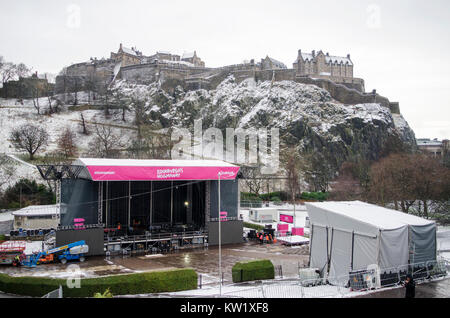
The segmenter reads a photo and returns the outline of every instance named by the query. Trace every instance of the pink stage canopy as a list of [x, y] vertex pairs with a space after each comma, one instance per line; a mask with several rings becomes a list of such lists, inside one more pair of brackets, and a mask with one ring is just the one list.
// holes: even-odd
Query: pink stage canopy
[[117, 159], [95, 159], [79, 158], [72, 164], [86, 167], [90, 178], [94, 181], [173, 181], [208, 180], [218, 180], [221, 172], [220, 180], [235, 180], [239, 171], [239, 167], [222, 161], [214, 160], [139, 160]]

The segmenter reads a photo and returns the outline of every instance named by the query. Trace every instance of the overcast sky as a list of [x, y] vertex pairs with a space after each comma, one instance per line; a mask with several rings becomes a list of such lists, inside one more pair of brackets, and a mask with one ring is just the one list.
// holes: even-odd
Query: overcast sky
[[258, 60], [268, 55], [283, 62], [291, 68], [298, 51], [322, 50], [333, 55], [350, 55], [355, 65], [354, 75], [365, 79], [367, 92], [375, 89], [392, 101], [399, 101], [402, 113], [418, 137], [439, 138], [450, 138], [450, 103], [449, 90], [450, 58], [450, 1], [444, 0], [415, 1], [411, 0], [379, 1], [352, 0], [328, 1], [277, 0], [273, 1], [229, 0], [225, 1], [205, 0], [154, 0], [148, 1], [98, 0], [74, 1], [54, 0], [0, 0], [0, 53], [7, 61], [23, 62], [37, 71], [57, 73], [66, 65], [87, 60], [91, 57], [109, 57], [111, 51], [117, 51], [120, 42], [129, 47], [134, 46], [147, 55], [163, 50], [181, 54], [185, 51], [195, 50], [208, 66], [212, 67], [237, 63], [254, 58]]

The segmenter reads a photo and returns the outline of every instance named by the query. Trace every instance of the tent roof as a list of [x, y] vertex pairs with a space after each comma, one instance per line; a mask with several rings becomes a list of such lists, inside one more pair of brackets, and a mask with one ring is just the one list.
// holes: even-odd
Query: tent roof
[[325, 212], [325, 221], [323, 225], [328, 225], [333, 226], [333, 220], [337, 217], [351, 219], [357, 222], [376, 228], [383, 230], [391, 230], [400, 228], [406, 225], [419, 226], [423, 226], [435, 223], [421, 218], [394, 210], [385, 208], [359, 201], [355, 201], [351, 202], [333, 202], [311, 203], [306, 203], [311, 218], [312, 220], [311, 211], [314, 215], [314, 211], [310, 207], [318, 208]]
[[19, 210], [12, 213], [15, 216], [40, 216], [53, 215], [57, 215], [59, 212], [59, 205], [55, 204], [57, 205], [51, 205], [33, 206], [29, 206], [25, 208]]

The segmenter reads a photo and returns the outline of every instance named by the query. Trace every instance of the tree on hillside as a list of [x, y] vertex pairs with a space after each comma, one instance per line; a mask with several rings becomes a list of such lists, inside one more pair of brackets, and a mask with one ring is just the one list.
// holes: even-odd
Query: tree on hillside
[[31, 70], [32, 69], [28, 68], [24, 63], [15, 64], [11, 62], [7, 62], [3, 57], [4, 56], [0, 56], [0, 79], [3, 84], [4, 84], [11, 80], [17, 79], [20, 77], [24, 77], [28, 75]]
[[10, 162], [9, 158], [5, 155], [0, 155], [0, 184], [5, 185], [3, 184], [9, 183], [12, 179], [16, 172], [16, 169], [14, 165], [10, 163]]
[[109, 89], [112, 100], [112, 103], [118, 108], [122, 110], [122, 121], [126, 123], [126, 113], [129, 109], [129, 104], [130, 102], [119, 88], [114, 87]]
[[41, 106], [40, 105], [39, 98], [45, 95], [45, 86], [43, 83], [39, 82], [30, 82], [27, 86], [27, 87], [31, 92], [32, 99], [34, 108], [37, 110], [38, 115], [40, 115]]
[[[97, 76], [95, 71], [89, 71], [88, 74], [87, 79], [86, 77], [85, 87], [88, 92], [88, 103], [90, 104], [93, 99], [95, 101], [100, 90], [101, 81], [99, 77]], [[92, 99], [91, 97], [92, 94]]]
[[305, 180], [309, 185], [312, 191], [317, 192], [324, 192], [328, 191], [329, 185], [331, 181], [335, 178], [334, 168], [331, 166], [330, 161], [325, 152], [314, 151], [316, 152], [303, 153], [300, 159], [299, 164], [300, 164], [300, 168], [303, 173]]
[[164, 130], [159, 122], [156, 122], [151, 124], [144, 124], [139, 127], [136, 138], [130, 141], [130, 145], [127, 150], [130, 156], [137, 159], [170, 159], [173, 143], [171, 139], [171, 132]]
[[285, 171], [286, 171], [286, 175], [288, 192], [291, 197], [292, 201], [295, 202], [297, 195], [300, 194], [300, 155], [294, 147], [293, 149], [288, 149], [283, 152], [281, 157], [281, 161]]
[[46, 205], [54, 203], [54, 194], [51, 189], [42, 184], [37, 184], [35, 180], [21, 179], [16, 183], [12, 186], [8, 187], [1, 198], [0, 203], [1, 208], [16, 208], [25, 207], [31, 205]]
[[15, 129], [14, 128], [10, 135], [11, 142], [17, 150], [26, 151], [29, 155], [29, 160], [34, 160], [34, 156], [38, 151], [43, 149], [48, 143], [49, 136], [45, 129], [41, 127], [30, 124], [25, 124]]
[[95, 123], [94, 126], [94, 131], [95, 135], [93, 140], [89, 144], [90, 153], [96, 157], [105, 158], [114, 158], [118, 157], [120, 152], [124, 147], [124, 143], [120, 135], [116, 133], [114, 129], [111, 125]]
[[85, 135], [89, 135], [90, 134], [87, 128], [87, 124], [82, 111], [81, 113], [80, 111], [81, 125], [82, 129], [82, 133]]
[[260, 172], [260, 166], [242, 166], [240, 170], [244, 177], [244, 181], [245, 185], [247, 188], [249, 193], [253, 194], [260, 195], [262, 190], [263, 190], [263, 181], [262, 176]]
[[16, 78], [25, 77], [29, 75], [31, 71], [31, 68], [28, 68], [24, 63], [20, 63], [16, 65], [15, 66], [15, 74], [14, 74]]
[[70, 127], [66, 127], [61, 133], [58, 138], [57, 141], [58, 151], [67, 159], [76, 156], [77, 150], [76, 141], [76, 137], [75, 133], [71, 131]]

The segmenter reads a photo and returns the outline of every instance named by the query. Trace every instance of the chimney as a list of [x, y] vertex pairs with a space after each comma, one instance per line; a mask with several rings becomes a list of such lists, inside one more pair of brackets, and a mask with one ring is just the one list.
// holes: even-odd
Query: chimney
[[315, 57], [315, 50], [312, 51], [312, 56]]
[[118, 49], [122, 50], [122, 43], [120, 43], [120, 48]]
[[301, 49], [299, 49], [298, 52], [298, 57], [302, 56], [301, 55]]
[[347, 54], [347, 58], [350, 59], [350, 54]]
[[329, 52], [328, 53], [327, 51], [326, 56], [329, 56]]

